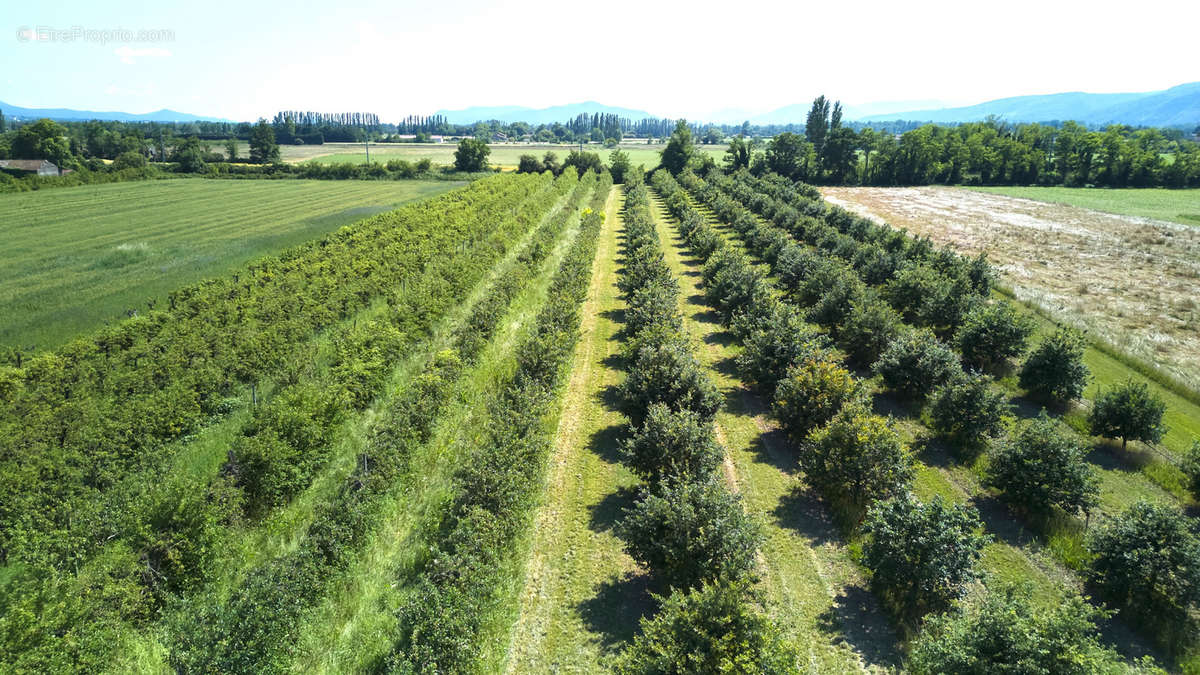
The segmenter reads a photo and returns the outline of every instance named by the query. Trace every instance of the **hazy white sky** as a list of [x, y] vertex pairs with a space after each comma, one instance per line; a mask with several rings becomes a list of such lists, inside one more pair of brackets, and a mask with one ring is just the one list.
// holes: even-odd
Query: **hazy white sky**
[[[0, 12], [10, 32], [0, 43], [0, 101], [22, 106], [145, 112], [161, 108], [240, 119], [268, 116], [281, 109], [377, 112], [386, 122], [408, 114], [475, 105], [524, 105], [536, 107], [588, 100], [695, 119], [729, 107], [757, 112], [809, 101], [820, 92], [848, 103], [926, 99], [968, 104], [1013, 95], [1082, 90], [1092, 92], [1149, 91], [1200, 79], [1195, 3], [1151, 0], [1118, 4], [1019, 0], [1004, 2], [771, 2], [761, 1], [664, 3], [647, 0], [586, 3], [539, 0], [407, 2], [369, 1], [264, 4], [218, 0], [201, 3], [89, 2], [9, 3]], [[172, 35], [126, 36], [68, 32], [77, 26], [86, 30], [166, 30]]]

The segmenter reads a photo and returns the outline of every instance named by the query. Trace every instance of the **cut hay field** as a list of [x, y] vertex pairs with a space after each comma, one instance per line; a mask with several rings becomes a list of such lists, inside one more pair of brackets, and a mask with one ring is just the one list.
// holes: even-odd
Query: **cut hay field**
[[979, 187], [971, 189], [987, 193], [1091, 209], [1113, 214], [1170, 221], [1188, 225], [1200, 226], [1200, 189], [1107, 189], [1052, 187]]
[[[400, 159], [414, 162], [421, 159], [429, 159], [436, 165], [452, 165], [457, 144], [448, 142], [440, 144], [373, 144], [370, 150], [372, 160], [383, 162], [393, 159]], [[280, 147], [284, 161], [291, 162], [313, 161], [324, 164], [341, 163], [365, 163], [367, 157], [362, 144], [326, 144], [322, 146], [306, 146]], [[547, 152], [554, 152], [562, 161], [570, 151], [579, 149], [579, 145], [559, 144], [508, 144], [490, 143], [491, 152], [487, 161], [492, 165], [515, 169], [522, 154], [532, 154], [540, 158]], [[628, 155], [633, 165], [644, 165], [649, 170], [659, 163], [659, 153], [665, 145], [623, 144], [618, 147]], [[595, 152], [607, 163], [613, 150], [596, 145], [584, 145], [584, 151]], [[719, 162], [727, 147], [715, 146], [698, 146], [700, 151], [711, 155]], [[312, 154], [317, 148], [324, 149], [324, 154]]]
[[222, 181], [184, 179], [113, 184], [0, 195], [0, 233], [7, 252], [0, 264], [0, 346], [46, 349], [60, 345], [77, 334], [125, 316], [127, 310], [145, 310], [149, 300], [161, 302], [168, 292], [204, 278], [229, 273], [255, 258], [316, 238], [341, 226], [410, 201], [434, 195], [462, 184], [448, 181]]
[[1200, 305], [1195, 291], [1200, 280], [1200, 230], [1175, 223], [1108, 214], [1093, 210], [946, 187], [914, 188], [826, 188], [821, 191], [832, 202], [971, 254], [985, 252], [1001, 274], [1001, 281], [1021, 300], [1039, 307], [1052, 316], [1075, 325], [1137, 359], [1147, 362], [1194, 390], [1200, 390]]

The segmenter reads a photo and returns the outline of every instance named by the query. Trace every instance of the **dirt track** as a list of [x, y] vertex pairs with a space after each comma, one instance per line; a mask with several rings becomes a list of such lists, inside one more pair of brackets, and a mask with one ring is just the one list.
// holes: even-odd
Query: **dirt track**
[[1086, 209], [944, 187], [913, 188], [822, 188], [828, 201], [970, 253], [985, 252], [1001, 272], [1002, 282], [1022, 298], [1164, 369], [1195, 387], [1200, 386], [1200, 228], [1149, 219], [1107, 214]]

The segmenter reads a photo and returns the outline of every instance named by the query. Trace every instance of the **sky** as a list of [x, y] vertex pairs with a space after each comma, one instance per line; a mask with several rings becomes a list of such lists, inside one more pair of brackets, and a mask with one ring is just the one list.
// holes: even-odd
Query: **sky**
[[938, 101], [956, 106], [1016, 95], [1080, 91], [1099, 93], [1152, 91], [1200, 79], [1194, 5], [1181, 1], [1145, 0], [1124, 4], [1046, 0], [816, 3], [751, 0], [676, 3], [618, 0], [600, 3], [541, 0], [485, 2], [480, 0], [291, 2], [272, 5], [251, 0], [194, 2], [68, 1], [3, 4], [0, 21], [0, 101], [24, 107], [55, 107], [140, 113], [163, 109], [248, 121], [283, 110], [372, 111], [388, 122], [407, 115], [480, 105], [545, 106], [592, 100], [667, 117], [707, 118], [729, 108], [746, 115], [809, 101], [819, 93], [852, 105], [885, 101]]

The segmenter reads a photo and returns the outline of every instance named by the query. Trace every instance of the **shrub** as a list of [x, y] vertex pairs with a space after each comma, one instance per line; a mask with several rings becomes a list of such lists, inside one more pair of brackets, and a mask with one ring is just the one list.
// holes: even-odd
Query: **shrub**
[[1083, 362], [1084, 344], [1082, 335], [1073, 329], [1064, 327], [1042, 341], [1027, 357], [1020, 371], [1018, 384], [1032, 395], [1056, 404], [1063, 405], [1082, 395], [1089, 372]]
[[1078, 510], [1089, 511], [1097, 502], [1099, 491], [1099, 481], [1091, 464], [1086, 461], [1087, 448], [1079, 438], [1043, 412], [1037, 419], [1027, 424], [997, 448], [991, 459], [985, 479], [988, 485], [1003, 491], [1005, 499], [1013, 505], [1027, 507], [1034, 512], [1044, 512], [1055, 506], [1072, 513]]
[[933, 429], [966, 449], [977, 449], [987, 438], [998, 436], [1003, 430], [1003, 419], [1010, 409], [1004, 395], [993, 387], [991, 379], [982, 375], [971, 374], [954, 379], [934, 390], [930, 411]]
[[328, 391], [322, 391], [313, 384], [301, 384], [290, 387], [268, 404], [258, 408], [243, 437], [236, 440], [225, 469], [245, 491], [247, 511], [256, 517], [268, 509], [284, 504], [308, 486], [329, 455], [333, 428], [340, 420], [342, 411]]
[[863, 546], [863, 563], [871, 572], [871, 585], [906, 618], [917, 618], [929, 612], [941, 611], [965, 592], [966, 584], [978, 577], [976, 566], [988, 537], [976, 533], [982, 526], [974, 509], [961, 505], [948, 505], [938, 496], [928, 503], [922, 503], [908, 493], [896, 498], [876, 503], [871, 509], [864, 527], [867, 538]]
[[762, 273], [752, 265], [745, 254], [730, 247], [717, 250], [709, 259], [702, 270], [705, 283], [705, 295], [707, 302], [716, 308], [721, 315], [723, 323], [728, 324], [735, 311], [753, 304], [769, 295]]
[[141, 153], [135, 150], [131, 150], [122, 153], [115, 158], [111, 165], [112, 171], [118, 171], [124, 169], [140, 169], [147, 166], [147, 158]]
[[868, 301], [868, 291], [865, 284], [850, 271], [835, 278], [834, 282], [825, 290], [811, 307], [808, 314], [809, 319], [822, 326], [830, 327], [836, 335], [840, 325], [852, 311], [852, 306]]
[[1171, 506], [1139, 501], [1092, 534], [1087, 541], [1087, 549], [1095, 556], [1089, 572], [1090, 578], [1108, 597], [1121, 605], [1138, 611], [1182, 613], [1200, 602], [1200, 542], [1188, 517]]
[[743, 342], [744, 348], [737, 358], [737, 364], [741, 373], [749, 380], [758, 384], [761, 389], [769, 394], [773, 393], [777, 383], [791, 366], [806, 360], [820, 358], [827, 352], [826, 340], [790, 305], [777, 304], [770, 315], [747, 332]]
[[903, 492], [913, 477], [913, 458], [892, 428], [889, 420], [872, 414], [858, 406], [848, 406], [837, 413], [826, 426], [813, 431], [801, 451], [800, 464], [809, 480], [827, 493], [847, 500], [852, 507], [859, 507], [870, 500], [886, 498]]
[[850, 372], [832, 361], [821, 359], [808, 359], [789, 368], [784, 378], [777, 386], [772, 406], [773, 413], [791, 439], [798, 444], [806, 440], [810, 432], [833, 418], [842, 408], [863, 398], [863, 387]]
[[633, 291], [630, 295], [624, 315], [626, 329], [632, 334], [637, 334], [652, 325], [660, 323], [680, 330], [682, 326], [678, 309], [678, 287], [674, 284], [663, 284], [656, 281]]
[[544, 165], [535, 155], [527, 154], [522, 154], [519, 158], [517, 173], [542, 173], [545, 169]]
[[1194, 440], [1190, 448], [1185, 452], [1180, 464], [1181, 469], [1187, 478], [1192, 492], [1197, 498], [1200, 498], [1200, 440]]
[[673, 588], [693, 588], [706, 581], [744, 578], [752, 572], [757, 548], [763, 538], [760, 527], [747, 516], [738, 498], [716, 479], [695, 481], [668, 481], [657, 494], [647, 493], [627, 512], [618, 526], [618, 532], [624, 541], [628, 552], [634, 559], [650, 568], [657, 577]]
[[617, 659], [614, 670], [622, 675], [685, 675], [695, 673], [748, 673], [771, 675], [795, 672], [798, 655], [782, 636], [778, 627], [756, 607], [750, 586], [745, 583], [716, 582], [687, 592], [675, 592], [663, 602], [661, 610], [651, 618], [642, 618], [640, 633]]
[[993, 304], [981, 304], [968, 314], [954, 337], [955, 344], [961, 352], [964, 363], [979, 369], [989, 369], [1019, 355], [1025, 350], [1027, 341], [1035, 327], [1034, 319], [1017, 311], [1010, 303], [1001, 301]]
[[774, 270], [783, 288], [791, 292], [796, 292], [802, 287], [813, 272], [826, 259], [807, 248], [796, 243], [783, 248], [780, 252], [774, 266]]
[[926, 329], [904, 332], [889, 345], [874, 365], [873, 370], [880, 375], [888, 388], [909, 399], [922, 400], [935, 388], [947, 382], [962, 372], [957, 356], [930, 331]]
[[899, 336], [902, 328], [900, 317], [894, 309], [877, 297], [869, 295], [852, 302], [850, 308], [837, 332], [837, 345], [857, 363], [863, 365], [869, 365], [876, 362], [887, 346]]
[[1088, 423], [1092, 434], [1108, 438], [1120, 438], [1124, 449], [1130, 439], [1151, 443], [1160, 441], [1166, 431], [1162, 421], [1166, 406], [1162, 398], [1150, 392], [1146, 384], [1129, 380], [1125, 384], [1116, 386], [1096, 396], [1088, 417]]
[[931, 618], [913, 644], [907, 664], [908, 670], [916, 675], [934, 675], [944, 673], [1043, 673], [1059, 675], [1088, 675], [1101, 672], [1118, 672], [1124, 670], [1120, 657], [1114, 650], [1101, 644], [1096, 623], [1107, 618], [1107, 614], [1074, 592], [1064, 600], [1046, 605], [1034, 601], [1031, 585], [1005, 585], [988, 592], [975, 602], [964, 602], [952, 613]]
[[885, 294], [889, 302], [900, 311], [906, 320], [914, 323], [923, 321], [929, 313], [929, 307], [936, 303], [938, 298], [946, 293], [947, 279], [929, 266], [909, 264], [901, 268], [885, 288]]
[[484, 170], [487, 166], [487, 159], [490, 153], [490, 148], [484, 140], [471, 138], [464, 138], [459, 143], [455, 153], [455, 167], [457, 171], [475, 172]]
[[814, 305], [818, 300], [832, 289], [838, 286], [854, 285], [862, 283], [855, 272], [839, 261], [823, 256], [817, 256], [817, 260], [810, 262], [806, 275], [795, 292], [796, 299], [800, 304], [808, 306]]
[[609, 170], [612, 176], [613, 183], [623, 183], [626, 175], [631, 169], [632, 165], [628, 154], [620, 150], [615, 150], [610, 154], [609, 161]]
[[642, 478], [653, 485], [667, 477], [690, 478], [708, 477], [722, 460], [722, 448], [715, 442], [711, 425], [702, 421], [694, 411], [673, 411], [663, 404], [650, 404], [644, 424], [633, 431], [632, 435], [621, 444], [621, 450], [631, 468]]
[[677, 339], [661, 345], [646, 344], [638, 350], [631, 365], [628, 376], [620, 385], [619, 392], [633, 425], [641, 425], [651, 404], [659, 401], [675, 411], [688, 410], [695, 412], [705, 421], [711, 421], [722, 403], [720, 392], [691, 353], [686, 343]]

